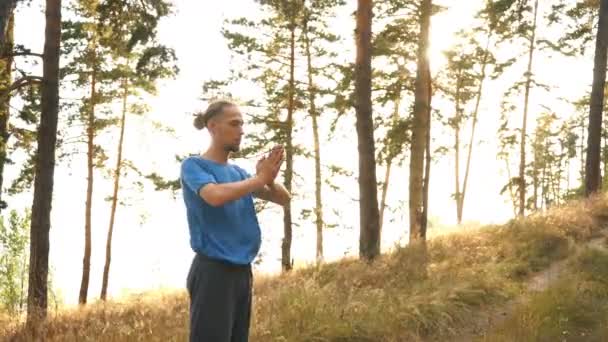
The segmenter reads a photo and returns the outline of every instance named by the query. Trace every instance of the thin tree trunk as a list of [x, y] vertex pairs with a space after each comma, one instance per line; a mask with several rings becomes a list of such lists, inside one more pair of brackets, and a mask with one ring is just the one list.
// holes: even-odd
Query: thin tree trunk
[[117, 161], [114, 176], [114, 185], [108, 232], [106, 244], [106, 253], [105, 264], [103, 274], [100, 298], [101, 300], [105, 301], [107, 297], [107, 292], [112, 250], [112, 239], [114, 227], [116, 210], [117, 206], [120, 183], [120, 178], [122, 166], [122, 160], [124, 136], [126, 121], [128, 90], [128, 81], [125, 77], [123, 81], [123, 103], [122, 114], [120, 124], [120, 131], [117, 155]]
[[425, 139], [426, 139], [425, 150], [425, 166], [423, 186], [423, 208], [421, 222], [421, 229], [420, 236], [425, 248], [426, 253], [426, 240], [428, 224], [429, 200], [430, 179], [431, 163], [432, 158], [430, 145], [431, 143], [431, 113], [432, 91], [432, 84], [431, 80], [430, 69], [427, 69], [428, 87], [427, 89], [428, 93], [428, 100], [427, 121]]
[[314, 149], [315, 171], [315, 219], [317, 236], [316, 243], [316, 262], [320, 264], [323, 260], [323, 227], [324, 223], [323, 216], [322, 191], [322, 178], [321, 167], [320, 144], [318, 118], [319, 114], [315, 104], [316, 94], [316, 89], [314, 85], [313, 76], [312, 58], [310, 48], [310, 40], [308, 34], [308, 19], [304, 23], [304, 30], [305, 46], [307, 58], [308, 90], [310, 113], [312, 121], [312, 125]]
[[586, 165], [585, 156], [585, 121], [583, 116], [581, 119], [581, 135], [580, 156], [580, 171], [581, 183], [584, 184], [585, 180], [585, 169]]
[[16, 0], [4, 0], [0, 2], [0, 55], [2, 55], [2, 51], [8, 51], [5, 49], [7, 45], [12, 47], [12, 36], [9, 36], [8, 32], [12, 31], [11, 25], [12, 25], [11, 21], [13, 20], [13, 13], [16, 6]]
[[382, 189], [381, 196], [380, 208], [379, 213], [379, 227], [380, 237], [382, 232], [384, 220], [384, 215], [386, 208], [387, 204], [386, 202], [389, 185], [390, 178], [392, 165], [392, 160], [388, 159], [387, 162]]
[[568, 158], [566, 164], [567, 162], [567, 168], [566, 166], [567, 173], [566, 186], [566, 190], [568, 194], [570, 191], [570, 184], [571, 172], [570, 168], [571, 166], [571, 162], [570, 158]]
[[41, 88], [41, 115], [38, 136], [38, 149], [36, 155], [34, 190], [31, 220], [29, 277], [28, 288], [27, 325], [30, 329], [38, 327], [40, 321], [45, 319], [47, 314], [48, 265], [50, 218], [53, 189], [53, 178], [54, 174], [59, 100], [59, 64], [61, 33], [61, 0], [46, 0], [46, 17], [45, 40], [43, 64], [43, 82]]
[[[91, 77], [91, 86], [90, 107], [88, 112], [87, 125], [87, 184], [85, 210], [85, 238], [83, 264], [83, 270], [79, 298], [79, 304], [86, 304], [87, 300], [90, 274], [91, 254], [92, 206], [92, 202], [94, 175], [94, 160], [95, 148], [94, 144], [95, 130], [95, 109], [97, 98], [96, 81], [97, 83], [97, 65], [96, 56], [94, 56], [92, 76]], [[94, 38], [92, 49], [94, 55], [96, 47], [96, 42]]]
[[551, 195], [555, 193], [554, 182], [554, 173], [552, 168], [554, 159], [551, 151], [549, 137], [545, 141], [545, 155], [548, 157], [543, 166], [543, 170], [545, 181], [545, 185], [546, 189], [544, 190], [545, 194], [545, 205], [547, 209], [552, 203]]
[[604, 184], [605, 184], [607, 179], [608, 173], [608, 132], [605, 131], [606, 129], [606, 122], [603, 123], [602, 129], [604, 132], [603, 139], [603, 148], [602, 155], [603, 169], [601, 175], [602, 175], [600, 185], [600, 189], [602, 189]]
[[377, 191], [376, 166], [373, 121], [372, 116], [373, 110], [371, 98], [371, 84], [372, 76], [371, 72], [372, 46], [371, 42], [372, 30], [373, 4], [371, 0], [359, 0], [356, 18], [356, 54], [355, 77], [356, 125], [358, 140], [359, 170], [360, 214], [360, 231], [359, 252], [361, 259], [372, 260], [380, 254], [379, 214]]
[[538, 186], [539, 188], [538, 181], [538, 170], [537, 172], [538, 165], [538, 161], [537, 161], [539, 157], [537, 150], [535, 153], [535, 159], [533, 163], [533, 206], [534, 210], [538, 210]]
[[555, 188], [554, 197], [555, 203], [556, 205], [560, 205], [561, 190], [562, 190], [561, 186], [563, 178], [563, 172], [562, 165], [565, 163], [563, 162], [564, 156], [564, 149], [562, 144], [558, 161], [557, 177], [557, 181], [555, 183]]
[[596, 47], [594, 61], [594, 68], [590, 107], [588, 129], [587, 157], [585, 171], [585, 195], [588, 197], [600, 190], [600, 164], [602, 119], [606, 78], [608, 39], [608, 0], [602, 0], [600, 4], [597, 36], [596, 39]]
[[555, 198], [556, 200], [556, 204], [559, 205], [561, 204], [561, 195], [562, 189], [563, 171], [561, 170], [561, 166], [563, 162], [563, 159], [561, 163], [560, 161], [560, 169], [558, 172], [558, 176], [556, 194]]
[[462, 221], [461, 212], [462, 214], [462, 202], [460, 190], [460, 123], [461, 119], [460, 106], [460, 88], [461, 84], [460, 75], [459, 73], [456, 85], [456, 93], [454, 126], [455, 136], [455, 143], [454, 147], [455, 153], [455, 194], [457, 214], [457, 224], [460, 225]]
[[546, 202], [545, 200], [546, 194], [546, 186], [547, 188], [546, 179], [546, 167], [544, 164], [543, 167], [541, 175], [541, 200], [540, 209], [543, 210], [545, 206]]
[[519, 215], [521, 216], [525, 215], [526, 189], [525, 171], [526, 165], [526, 136], [527, 132], [528, 110], [531, 85], [533, 58], [535, 49], [535, 44], [537, 23], [538, 7], [538, 0], [536, 0], [534, 7], [534, 17], [532, 29], [532, 34], [530, 38], [530, 43], [528, 65], [526, 75], [526, 80], [524, 102], [523, 125], [522, 123], [521, 138], [520, 165], [519, 169], [520, 185], [519, 193], [520, 197], [519, 210]]
[[[7, 157], [7, 147], [9, 136], [8, 128], [9, 130], [10, 102], [10, 94], [7, 94], [2, 103], [0, 103], [0, 212], [8, 206], [2, 198], [2, 191], [4, 183], [4, 169]], [[8, 88], [11, 84], [12, 78], [12, 70], [13, 58], [8, 56], [5, 58], [0, 58], [0, 93], [5, 93]], [[0, 45], [4, 49], [0, 49], [0, 56], [3, 51], [8, 52], [13, 50], [13, 39], [14, 17], [11, 10], [9, 14], [8, 23], [3, 36], [3, 44]]]
[[410, 228], [410, 242], [416, 241], [424, 238], [422, 229], [424, 210], [423, 187], [424, 159], [426, 148], [426, 136], [428, 129], [428, 114], [430, 110], [429, 98], [430, 82], [430, 73], [429, 63], [426, 52], [429, 42], [430, 20], [432, 4], [432, 0], [423, 0], [421, 4], [420, 27], [420, 34], [418, 50], [417, 74], [415, 84], [414, 122], [413, 123], [410, 164], [409, 210]]
[[21, 282], [20, 287], [19, 310], [19, 314], [23, 313], [24, 309], [25, 301], [25, 294], [26, 276], [28, 265], [27, 254], [23, 253], [20, 278]]
[[[379, 216], [379, 233], [381, 237], [383, 227], [384, 219], [384, 215], [387, 203], [386, 202], [387, 194], [389, 186], [392, 164], [394, 157], [392, 152], [389, 152], [387, 162], [384, 180], [382, 188], [381, 197], [380, 209]], [[400, 104], [401, 92], [401, 86], [399, 83], [399, 91], [397, 95], [395, 102], [395, 109], [393, 114], [392, 123], [393, 127], [397, 124], [399, 117]]]
[[461, 208], [458, 216], [462, 219], [465, 199], [470, 171], [470, 167], [474, 140], [478, 119], [479, 109], [483, 91], [483, 87], [486, 75], [486, 70], [488, 62], [490, 44], [492, 35], [492, 30], [488, 34], [484, 55], [482, 59], [482, 65], [480, 81], [476, 96], [476, 102], [472, 120], [472, 126], [467, 155], [466, 167], [461, 196]]
[[513, 189], [512, 174], [511, 172], [509, 163], [508, 158], [505, 158], [506, 169], [507, 171], [509, 181], [508, 186], [509, 191], [512, 202], [514, 214], [514, 216], [517, 216], [518, 205], [517, 201], [516, 196]]
[[[295, 37], [295, 32], [296, 26], [293, 21], [290, 26], [290, 63], [289, 100], [286, 124], [286, 168], [285, 172], [284, 185], [287, 191], [291, 193], [292, 188], [293, 166], [293, 157], [294, 155], [292, 137], [293, 123], [293, 115], [295, 108], [295, 46], [296, 42]], [[284, 237], [282, 243], [282, 271], [290, 271], [292, 267], [291, 257], [292, 229], [291, 204], [288, 202], [284, 207]]]

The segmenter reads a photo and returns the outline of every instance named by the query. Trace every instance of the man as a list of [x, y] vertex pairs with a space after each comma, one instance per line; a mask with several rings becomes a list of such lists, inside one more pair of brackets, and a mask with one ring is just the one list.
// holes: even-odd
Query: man
[[204, 113], [197, 115], [194, 124], [197, 129], [208, 128], [212, 141], [206, 152], [199, 156], [192, 156], [184, 160], [181, 167], [181, 181], [189, 228], [191, 246], [196, 254], [187, 277], [187, 286], [190, 297], [190, 341], [205, 342], [227, 342], [248, 341], [251, 308], [252, 286], [251, 263], [259, 251], [261, 240], [261, 234], [254, 206], [253, 196], [285, 206], [290, 200], [290, 195], [285, 188], [275, 181], [283, 161], [284, 149], [276, 146], [268, 155], [261, 158], [256, 165], [256, 173], [253, 177], [241, 168], [228, 162], [230, 152], [238, 152], [243, 134], [243, 118], [236, 104], [225, 101], [219, 101], [211, 104]]

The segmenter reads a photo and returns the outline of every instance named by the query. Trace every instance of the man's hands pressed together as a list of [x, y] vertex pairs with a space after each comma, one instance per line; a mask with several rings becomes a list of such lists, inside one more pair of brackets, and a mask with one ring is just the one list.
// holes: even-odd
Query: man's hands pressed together
[[256, 166], [256, 177], [258, 177], [266, 184], [261, 188], [254, 192], [254, 196], [258, 198], [276, 203], [283, 206], [287, 205], [291, 199], [291, 194], [281, 185], [274, 182], [278, 174], [281, 166], [284, 161], [284, 148], [279, 145], [272, 149], [268, 156], [263, 156], [258, 162]]
[[256, 169], [257, 176], [264, 180], [264, 184], [268, 185], [272, 185], [278, 174], [281, 166], [284, 160], [284, 148], [279, 145], [274, 147], [271, 151], [268, 156], [264, 156], [257, 162]]

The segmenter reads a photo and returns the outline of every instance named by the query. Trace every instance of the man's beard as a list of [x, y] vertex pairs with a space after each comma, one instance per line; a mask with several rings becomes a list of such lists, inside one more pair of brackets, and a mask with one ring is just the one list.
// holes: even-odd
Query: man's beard
[[226, 145], [225, 147], [225, 151], [234, 153], [239, 152], [240, 148], [240, 146], [238, 145]]

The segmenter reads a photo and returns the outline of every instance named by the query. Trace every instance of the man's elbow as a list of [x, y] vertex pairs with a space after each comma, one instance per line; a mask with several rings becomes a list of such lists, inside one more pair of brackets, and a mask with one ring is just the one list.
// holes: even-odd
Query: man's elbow
[[289, 193], [285, 193], [282, 197], [279, 202], [279, 206], [280, 205], [284, 207], [288, 205], [291, 201], [291, 195]]
[[213, 207], [219, 207], [225, 204], [225, 201], [222, 200], [218, 198], [210, 198], [208, 199], [204, 199], [206, 203]]
[[225, 204], [226, 200], [221, 196], [221, 193], [212, 187], [208, 187], [201, 189], [199, 196], [209, 205], [213, 207], [219, 207]]

